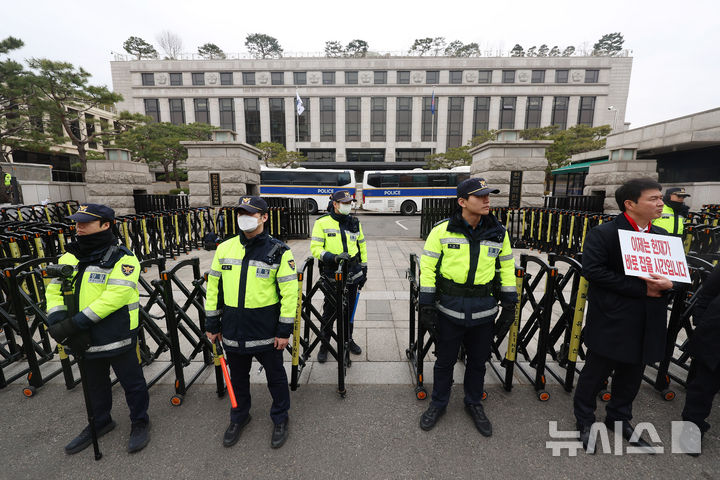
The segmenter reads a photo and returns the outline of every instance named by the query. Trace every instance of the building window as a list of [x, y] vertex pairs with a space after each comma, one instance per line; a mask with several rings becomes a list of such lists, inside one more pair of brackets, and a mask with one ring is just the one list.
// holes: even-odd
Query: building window
[[439, 71], [426, 71], [426, 84], [430, 84], [433, 85], [439, 83]]
[[335, 162], [335, 149], [301, 149], [300, 152], [304, 154], [307, 158], [307, 162]]
[[221, 85], [233, 85], [233, 73], [231, 72], [220, 72], [220, 81]]
[[200, 72], [202, 73], [192, 73], [192, 85], [195, 85], [200, 86], [205, 85], [205, 82], [204, 73]]
[[593, 123], [594, 113], [596, 97], [581, 97], [578, 118], [578, 124], [592, 127]]
[[235, 131], [234, 101], [232, 98], [219, 98], [220, 124], [220, 128], [225, 129], [231, 130]]
[[145, 115], [152, 118], [153, 122], [160, 122], [159, 99], [144, 99]]
[[396, 149], [396, 162], [424, 162], [426, 156], [431, 154], [431, 149]]
[[479, 135], [481, 131], [485, 131], [489, 130], [490, 101], [490, 97], [475, 97], [473, 127], [473, 137]]
[[[310, 97], [301, 97], [304, 109], [305, 109], [302, 115], [296, 115], [296, 121], [297, 141], [302, 142], [309, 142], [311, 133], [310, 126], [311, 117], [310, 114], [311, 111], [310, 106]], [[297, 107], [296, 103], [295, 107]]]
[[335, 98], [324, 97], [319, 99], [320, 103], [320, 141], [335, 141]]
[[453, 84], [462, 84], [462, 71], [450, 71], [450, 83]]
[[[86, 113], [84, 117], [85, 117], [86, 131], [87, 136], [90, 137], [95, 134], [95, 125], [94, 116]], [[88, 147], [92, 149], [97, 149], [98, 145], [96, 141], [88, 142]]]
[[585, 83], [598, 83], [599, 79], [599, 70], [585, 70]]
[[286, 144], [285, 125], [284, 98], [270, 98], [270, 118], [271, 142], [282, 144], [284, 147]]
[[255, 72], [243, 72], [242, 75], [243, 85], [255, 85]]
[[271, 84], [274, 85], [284, 85], [284, 72], [271, 72]]
[[501, 97], [500, 111], [499, 128], [502, 129], [514, 129], [515, 125], [515, 119], [516, 97]]
[[360, 141], [361, 131], [360, 133], [361, 117], [361, 101], [360, 97], [345, 97], [345, 141], [349, 142], [352, 141]]
[[175, 125], [180, 125], [185, 124], [184, 100], [180, 98], [181, 99], [169, 99], [170, 118], [170, 122]]
[[435, 115], [432, 114], [431, 107], [432, 97], [423, 97], [422, 100], [421, 134], [421, 141], [436, 141], [437, 137], [437, 103], [435, 109]]
[[542, 97], [528, 97], [527, 102], [525, 129], [537, 128], [541, 127]]
[[374, 84], [386, 84], [387, 82], [387, 71], [375, 71], [374, 74]]
[[293, 72], [293, 75], [294, 85], [306, 85], [307, 83], [307, 73], [305, 72]]
[[545, 81], [545, 70], [532, 70], [531, 81], [531, 83], [544, 83]]
[[365, 149], [347, 149], [346, 152], [347, 162], [385, 162], [385, 150]]
[[479, 70], [478, 73], [478, 83], [483, 84], [488, 84], [492, 82], [492, 70]]
[[514, 83], [515, 81], [515, 70], [503, 70], [502, 73], [502, 83]]
[[464, 97], [449, 97], [448, 112], [448, 122], [447, 126], [448, 130], [447, 135], [447, 148], [453, 148], [460, 147], [462, 143], [463, 113], [464, 105]]
[[142, 73], [141, 75], [142, 81], [142, 85], [145, 86], [154, 86], [155, 84], [154, 77], [154, 73]]
[[171, 73], [169, 74], [170, 80], [170, 85], [173, 86], [182, 86], [183, 82], [182, 73]]
[[397, 71], [397, 84], [410, 84], [410, 71]]
[[245, 119], [246, 143], [254, 145], [261, 142], [261, 126], [260, 121], [259, 98], [245, 98], [244, 100], [245, 112]]
[[358, 84], [358, 71], [346, 71], [345, 74], [345, 84], [351, 85]]
[[194, 99], [195, 118], [195, 122], [200, 123], [210, 123], [209, 118], [209, 104], [208, 99]]
[[334, 85], [335, 83], [335, 72], [322, 72], [322, 81], [323, 85]]
[[385, 141], [386, 137], [386, 121], [387, 99], [384, 97], [373, 97], [371, 100], [371, 141]]
[[569, 70], [565, 69], [566, 70], [556, 70], [555, 73], [555, 83], [568, 83]]
[[562, 129], [566, 129], [567, 124], [569, 97], [564, 96], [562, 97], [554, 97], [552, 115], [552, 119], [551, 124], [557, 126], [558, 126]]
[[398, 97], [396, 100], [396, 141], [411, 141], [412, 113], [412, 97]]

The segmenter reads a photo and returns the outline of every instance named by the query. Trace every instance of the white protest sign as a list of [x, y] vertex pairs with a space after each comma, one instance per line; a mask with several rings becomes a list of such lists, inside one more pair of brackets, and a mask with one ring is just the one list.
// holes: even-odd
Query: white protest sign
[[625, 275], [649, 278], [650, 273], [659, 274], [674, 282], [691, 283], [683, 245], [680, 238], [676, 237], [624, 230], [618, 230]]

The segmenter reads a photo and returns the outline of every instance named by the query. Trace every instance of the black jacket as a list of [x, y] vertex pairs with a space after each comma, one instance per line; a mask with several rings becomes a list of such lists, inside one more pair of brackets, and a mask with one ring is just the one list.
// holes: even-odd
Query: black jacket
[[[588, 232], [582, 255], [583, 276], [589, 281], [588, 299], [589, 303], [583, 342], [593, 352], [617, 361], [634, 364], [658, 362], [663, 358], [667, 324], [667, 294], [660, 298], [648, 298], [646, 284], [641, 278], [624, 275], [618, 230], [634, 230], [625, 216], [621, 213], [613, 220], [595, 227]], [[668, 234], [663, 228], [652, 226], [650, 234]]]
[[720, 266], [719, 264], [702, 284], [702, 290], [698, 293], [698, 297], [694, 312], [694, 316], [697, 326], [688, 344], [688, 352], [714, 370], [720, 365]]

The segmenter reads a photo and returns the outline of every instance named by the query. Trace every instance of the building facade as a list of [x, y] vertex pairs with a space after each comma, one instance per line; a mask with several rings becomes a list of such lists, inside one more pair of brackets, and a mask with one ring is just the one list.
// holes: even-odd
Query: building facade
[[[114, 91], [124, 96], [117, 109], [148, 115], [157, 121], [177, 123], [204, 122], [238, 132], [241, 141], [251, 144], [270, 141], [284, 144], [288, 150], [298, 150], [308, 155], [306, 166], [317, 168], [414, 168], [423, 165], [427, 154], [465, 145], [481, 130], [521, 129], [555, 125], [565, 128], [578, 124], [594, 126], [609, 124], [618, 132], [623, 129], [632, 62], [630, 57], [489, 57], [467, 58], [441, 57], [326, 58], [318, 57], [253, 60], [139, 60], [111, 62]], [[305, 111], [299, 116], [296, 112], [296, 94], [301, 97]]]

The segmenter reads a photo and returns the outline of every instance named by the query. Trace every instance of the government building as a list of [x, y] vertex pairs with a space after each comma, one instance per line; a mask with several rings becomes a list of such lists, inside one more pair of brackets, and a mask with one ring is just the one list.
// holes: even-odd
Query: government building
[[[615, 132], [623, 131], [632, 63], [631, 57], [488, 57], [466, 58], [432, 56], [414, 57], [382, 57], [364, 58], [304, 58], [209, 60], [136, 60], [111, 62], [113, 89], [125, 98], [116, 108], [149, 115], [156, 121], [176, 123], [204, 122], [237, 132], [242, 143], [277, 142], [289, 149], [303, 152], [309, 159], [304, 165], [311, 168], [400, 169], [422, 167], [426, 155], [467, 144], [480, 130], [521, 129], [557, 125], [564, 129], [579, 124], [592, 126], [611, 125]], [[301, 97], [305, 112], [296, 114], [296, 93]]]

